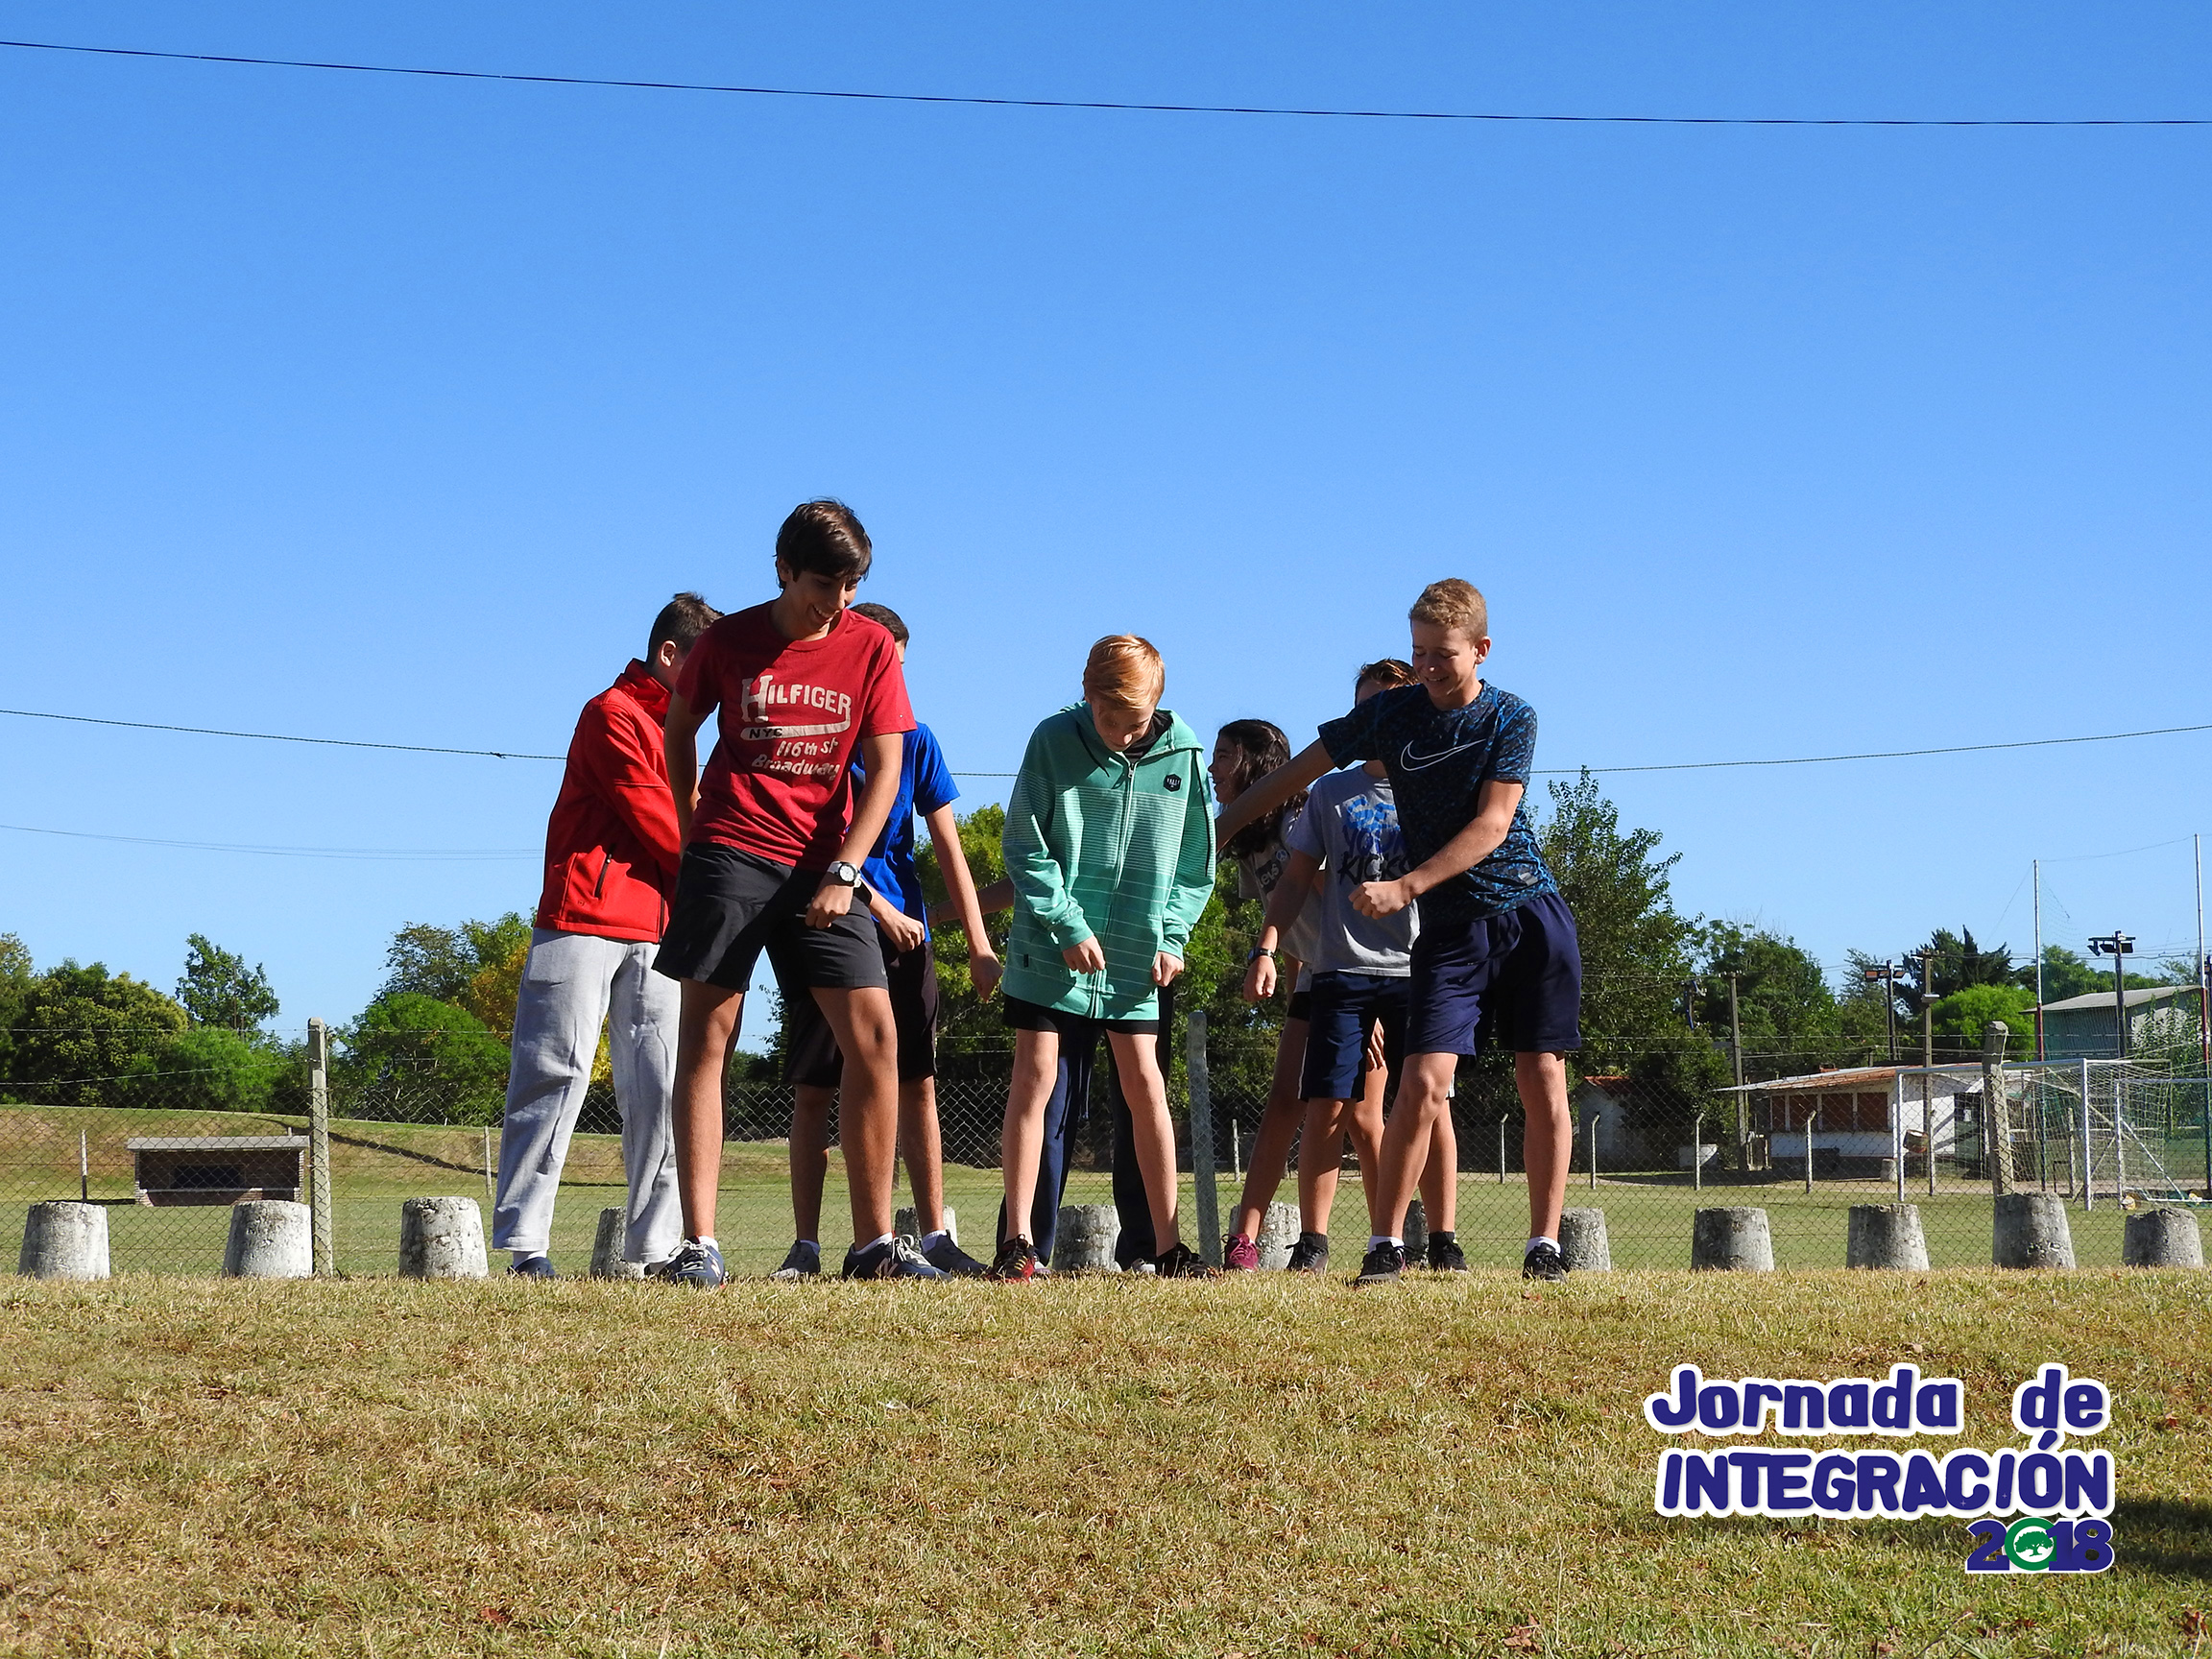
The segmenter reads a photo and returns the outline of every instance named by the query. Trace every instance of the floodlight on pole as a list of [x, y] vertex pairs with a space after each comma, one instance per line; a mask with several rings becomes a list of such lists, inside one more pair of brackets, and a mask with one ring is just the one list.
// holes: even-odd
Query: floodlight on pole
[[2135, 941], [2133, 937], [2116, 929], [2111, 934], [2092, 937], [2088, 942], [2094, 954], [2112, 956], [2116, 1026], [2116, 1058], [2127, 1059], [2129, 1044], [2126, 1001], [2124, 963], [2127, 955], [2133, 952]]
[[1894, 985], [1897, 980], [1906, 976], [1906, 971], [1894, 961], [1886, 961], [1877, 966], [1870, 966], [1863, 970], [1863, 978], [1869, 983], [1882, 982], [1884, 989], [1889, 1064], [1893, 1067], [1897, 1064]]

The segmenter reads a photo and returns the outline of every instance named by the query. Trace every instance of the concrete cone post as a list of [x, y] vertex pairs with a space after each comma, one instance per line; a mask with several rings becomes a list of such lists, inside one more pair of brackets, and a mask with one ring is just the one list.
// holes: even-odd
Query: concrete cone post
[[1848, 1212], [1846, 1266], [1854, 1269], [1926, 1270], [1930, 1265], [1918, 1207], [1912, 1204], [1855, 1205]]
[[1562, 1258], [1571, 1273], [1609, 1272], [1612, 1268], [1604, 1210], [1599, 1208], [1569, 1208], [1562, 1211], [1559, 1242]]
[[78, 1281], [105, 1280], [110, 1276], [108, 1215], [105, 1206], [80, 1201], [55, 1200], [30, 1205], [19, 1258], [18, 1274], [35, 1278]]
[[402, 1206], [398, 1269], [400, 1276], [429, 1279], [482, 1279], [490, 1276], [480, 1205], [472, 1197], [442, 1196], [405, 1200]]
[[627, 1214], [623, 1208], [610, 1207], [602, 1210], [598, 1218], [589, 1270], [592, 1278], [636, 1281], [645, 1277], [645, 1264], [627, 1262], [623, 1255], [627, 1227]]
[[2200, 1235], [2197, 1218], [2185, 1211], [2170, 1208], [2156, 1208], [2128, 1217], [2125, 1223], [2123, 1261], [2126, 1265], [2143, 1267], [2200, 1268], [2204, 1265]]
[[1260, 1269], [1273, 1271], [1286, 1269], [1290, 1251], [1297, 1239], [1300, 1230], [1300, 1214], [1295, 1205], [1272, 1201], [1264, 1212], [1256, 1243]]
[[2036, 1191], [2005, 1194], [1994, 1199], [1993, 1263], [2002, 1268], [2073, 1268], [2077, 1265], [2062, 1196], [2056, 1193]]
[[307, 1204], [276, 1200], [244, 1200], [232, 1205], [223, 1265], [225, 1277], [281, 1278], [312, 1278], [314, 1271], [313, 1212]]
[[1700, 1209], [1695, 1212], [1692, 1261], [1693, 1270], [1771, 1271], [1774, 1265], [1768, 1218], [1765, 1209], [1748, 1207]]
[[1065, 1205], [1059, 1212], [1051, 1268], [1056, 1273], [1109, 1273], [1120, 1271], [1114, 1256], [1120, 1229], [1118, 1210], [1110, 1205]]

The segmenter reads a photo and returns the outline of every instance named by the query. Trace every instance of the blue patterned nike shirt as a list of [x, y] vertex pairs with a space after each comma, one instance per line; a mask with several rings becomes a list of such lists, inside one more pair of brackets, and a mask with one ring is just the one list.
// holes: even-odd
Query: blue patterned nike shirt
[[[1536, 728], [1535, 712], [1524, 700], [1486, 683], [1475, 701], [1460, 709], [1438, 709], [1421, 685], [1399, 687], [1372, 696], [1347, 715], [1321, 725], [1318, 736], [1337, 767], [1370, 759], [1383, 761], [1395, 795], [1408, 856], [1416, 866], [1436, 854], [1476, 817], [1482, 783], [1492, 781], [1527, 784], [1530, 779]], [[1525, 793], [1503, 843], [1472, 869], [1431, 890], [1418, 901], [1423, 926], [1510, 911], [1535, 896], [1559, 891], [1538, 851]]]

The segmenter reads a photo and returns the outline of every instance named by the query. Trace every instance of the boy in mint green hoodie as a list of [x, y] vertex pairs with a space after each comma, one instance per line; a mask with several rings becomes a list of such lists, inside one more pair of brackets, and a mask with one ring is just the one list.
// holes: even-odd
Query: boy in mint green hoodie
[[1214, 891], [1215, 856], [1201, 748], [1192, 729], [1158, 706], [1165, 683], [1164, 663], [1149, 641], [1115, 635], [1093, 646], [1083, 676], [1084, 701], [1048, 717], [1032, 734], [1008, 806], [1002, 850], [1016, 900], [1002, 985], [1006, 1023], [1016, 1030], [1016, 1056], [1002, 1135], [1006, 1232], [992, 1268], [994, 1279], [1028, 1280], [1038, 1269], [1034, 1242], [1025, 1233], [1035, 1194], [1046, 1107], [1057, 1076], [1060, 1043], [1105, 1030], [1126, 1096], [1163, 1277], [1209, 1277], [1214, 1271], [1178, 1238], [1174, 1142], [1158, 1055], [1159, 990], [1180, 974], [1187, 943]]

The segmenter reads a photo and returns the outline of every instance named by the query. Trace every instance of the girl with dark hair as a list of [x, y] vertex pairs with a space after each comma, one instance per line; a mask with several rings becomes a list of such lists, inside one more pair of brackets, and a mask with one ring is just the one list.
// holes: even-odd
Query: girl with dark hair
[[[1266, 1101], [1252, 1145], [1245, 1185], [1223, 1244], [1223, 1268], [1248, 1271], [1259, 1266], [1257, 1241], [1262, 1217], [1286, 1171], [1290, 1150], [1305, 1118], [1299, 1086], [1309, 1021], [1309, 976], [1304, 968], [1316, 945], [1315, 924], [1305, 919], [1285, 933], [1280, 950], [1286, 961], [1282, 983], [1292, 987]], [[1288, 737], [1270, 721], [1242, 718], [1220, 727], [1209, 768], [1218, 801], [1224, 808], [1256, 781], [1291, 758]], [[1275, 890], [1289, 856], [1284, 841], [1285, 827], [1302, 811], [1306, 796], [1302, 790], [1285, 804], [1242, 828], [1223, 844], [1221, 852], [1238, 865], [1241, 897], [1264, 904]]]

